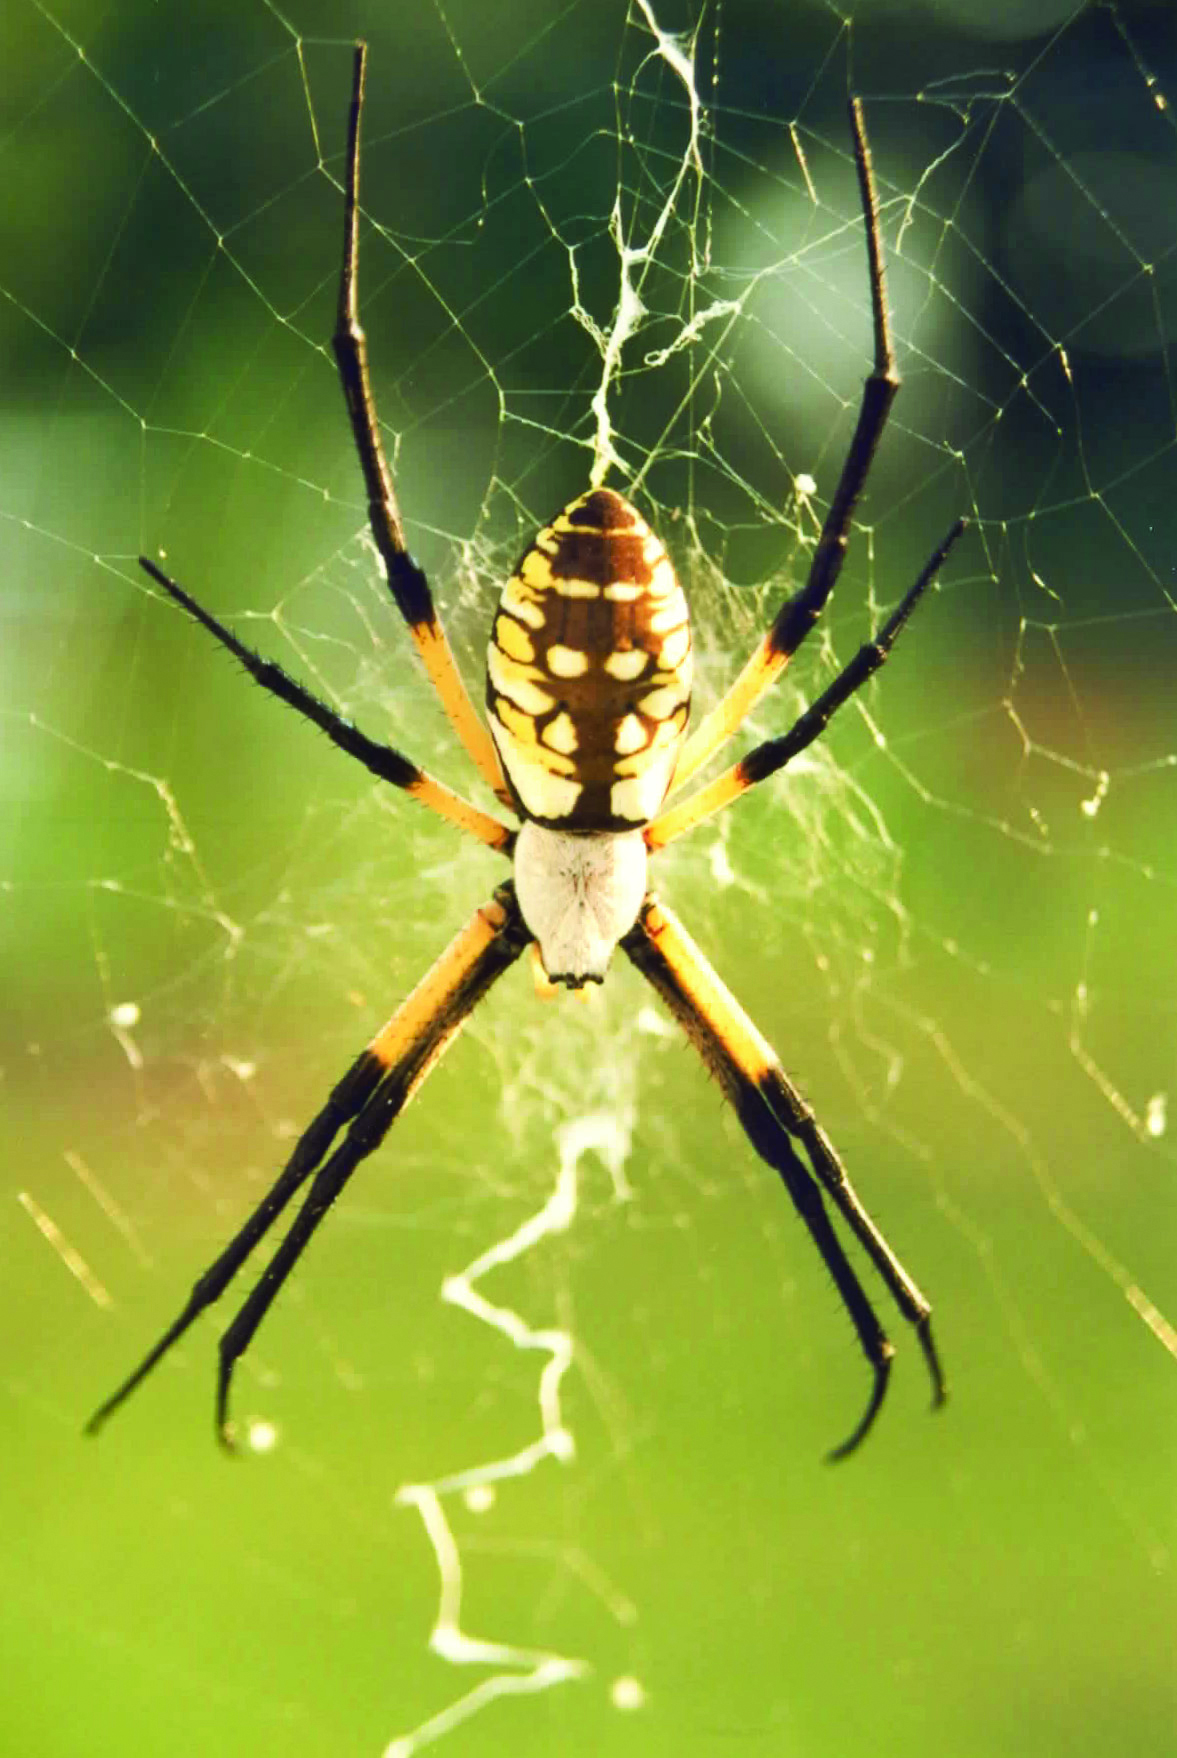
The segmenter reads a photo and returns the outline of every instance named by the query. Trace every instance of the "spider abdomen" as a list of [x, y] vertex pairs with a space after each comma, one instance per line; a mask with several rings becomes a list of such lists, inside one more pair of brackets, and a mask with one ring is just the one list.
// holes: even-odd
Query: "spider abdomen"
[[522, 816], [547, 827], [576, 832], [612, 832], [639, 828], [656, 814], [668, 790], [688, 719], [691, 677], [691, 641], [687, 604], [665, 549], [636, 509], [615, 491], [595, 488], [568, 505], [536, 538], [505, 585], [488, 647], [487, 704], [489, 724], [513, 795]]

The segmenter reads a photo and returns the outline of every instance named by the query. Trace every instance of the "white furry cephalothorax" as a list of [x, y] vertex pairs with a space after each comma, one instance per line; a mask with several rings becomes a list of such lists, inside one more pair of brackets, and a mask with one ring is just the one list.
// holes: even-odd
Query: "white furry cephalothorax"
[[646, 890], [647, 850], [641, 831], [598, 834], [577, 834], [552, 830], [527, 820], [519, 831], [514, 853], [514, 876], [517, 899], [526, 925], [536, 937], [545, 972], [551, 981], [578, 988], [588, 981], [602, 982], [616, 944], [636, 921]]

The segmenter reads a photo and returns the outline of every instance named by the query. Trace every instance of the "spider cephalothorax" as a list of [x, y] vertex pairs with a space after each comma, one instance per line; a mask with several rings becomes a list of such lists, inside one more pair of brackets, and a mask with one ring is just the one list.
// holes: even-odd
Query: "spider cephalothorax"
[[877, 671], [964, 526], [957, 521], [883, 626], [784, 735], [765, 741], [680, 804], [664, 804], [738, 729], [811, 630], [830, 596], [844, 557], [853, 513], [896, 390], [873, 181], [859, 104], [849, 110], [868, 251], [875, 351], [852, 440], [802, 590], [782, 606], [744, 670], [688, 739], [692, 647], [686, 602], [662, 544], [633, 505], [611, 489], [593, 487], [541, 530], [502, 590], [487, 656], [486, 724], [479, 718], [456, 668], [425, 574], [410, 556], [377, 424], [357, 303], [359, 132], [366, 52], [356, 50], [348, 143], [344, 246], [334, 350], [366, 486], [371, 527], [392, 595], [460, 741], [486, 784], [522, 820], [518, 830], [448, 789], [394, 749], [367, 736], [272, 663], [263, 660], [146, 557], [141, 563], [153, 579], [226, 647], [261, 685], [300, 713], [367, 769], [514, 862], [514, 881], [500, 885], [355, 1061], [298, 1142], [273, 1188], [194, 1287], [185, 1307], [148, 1355], [90, 1420], [95, 1432], [225, 1287], [305, 1183], [310, 1187], [285, 1237], [221, 1340], [216, 1410], [219, 1436], [229, 1445], [228, 1399], [233, 1369], [310, 1238], [359, 1164], [373, 1152], [476, 1004], [530, 944], [551, 980], [575, 987], [601, 980], [618, 945], [661, 997], [714, 1075], [756, 1152], [777, 1172], [835, 1281], [874, 1376], [866, 1410], [833, 1457], [848, 1454], [868, 1432], [885, 1393], [893, 1350], [831, 1222], [828, 1200], [869, 1257], [922, 1346], [937, 1403], [946, 1395], [925, 1300], [856, 1196], [834, 1147], [769, 1046], [670, 910], [646, 890], [647, 857], [784, 766], [818, 737], [833, 713]]

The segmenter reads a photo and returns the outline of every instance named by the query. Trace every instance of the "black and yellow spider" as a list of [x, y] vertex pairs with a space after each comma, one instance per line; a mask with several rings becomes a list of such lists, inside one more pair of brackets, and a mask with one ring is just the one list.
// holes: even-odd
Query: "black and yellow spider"
[[226, 1286], [303, 1185], [311, 1183], [295, 1220], [221, 1341], [215, 1420], [220, 1438], [231, 1445], [228, 1405], [232, 1371], [317, 1228], [359, 1164], [373, 1152], [475, 1006], [528, 947], [538, 950], [542, 979], [574, 989], [601, 980], [618, 945], [666, 1003], [716, 1078], [757, 1153], [777, 1171], [836, 1283], [874, 1376], [866, 1411], [832, 1458], [849, 1454], [868, 1432], [885, 1395], [893, 1349], [830, 1222], [823, 1191], [868, 1255], [920, 1341], [938, 1405], [947, 1390], [930, 1329], [930, 1306], [857, 1198], [835, 1149], [772, 1051], [670, 910], [647, 887], [647, 857], [776, 771], [817, 738], [834, 712], [875, 673], [964, 526], [955, 524], [888, 621], [785, 735], [766, 741], [680, 805], [662, 806], [738, 728], [814, 626], [841, 570], [852, 515], [896, 390], [872, 173], [859, 103], [851, 102], [850, 119], [867, 241], [874, 328], [874, 366], [865, 384], [855, 433], [802, 590], [784, 606], [727, 694], [686, 739], [692, 663], [688, 609], [664, 547], [622, 495], [600, 486], [578, 497], [539, 533], [503, 589], [488, 648], [485, 725], [464, 689], [424, 573], [410, 556], [378, 427], [357, 307], [359, 133], [366, 60], [357, 46], [349, 124], [343, 260], [334, 350], [367, 489], [371, 527], [395, 601], [454, 729], [485, 782], [522, 823], [516, 831], [443, 786], [394, 749], [371, 739], [245, 645], [145, 557], [147, 573], [230, 651], [258, 683], [308, 719], [367, 769], [513, 861], [513, 878], [499, 886], [350, 1068], [301, 1138], [276, 1183], [216, 1261], [199, 1278], [183, 1311], [134, 1372], [89, 1420], [95, 1433]]

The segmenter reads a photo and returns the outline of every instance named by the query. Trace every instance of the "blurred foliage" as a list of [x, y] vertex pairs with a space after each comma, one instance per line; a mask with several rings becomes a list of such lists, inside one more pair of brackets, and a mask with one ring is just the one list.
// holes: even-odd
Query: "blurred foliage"
[[[411, 540], [435, 574], [471, 682], [498, 580], [535, 522], [583, 484], [599, 355], [571, 314], [570, 245], [596, 320], [610, 321], [612, 196], [647, 225], [683, 145], [683, 93], [633, 5], [499, 6], [12, 4], [0, 22], [0, 147], [6, 162], [0, 313], [3, 1054], [10, 1140], [6, 1238], [4, 1749], [31, 1754], [377, 1751], [484, 1679], [428, 1653], [437, 1565], [397, 1487], [512, 1454], [537, 1438], [539, 1364], [437, 1299], [441, 1282], [524, 1222], [551, 1193], [559, 1126], [585, 1108], [634, 1115], [626, 1202], [589, 1154], [574, 1228], [487, 1280], [482, 1292], [576, 1338], [562, 1399], [578, 1456], [503, 1484], [489, 1512], [446, 1500], [465, 1563], [464, 1629], [487, 1640], [587, 1658], [584, 1680], [488, 1708], [449, 1740], [472, 1753], [1090, 1754], [1172, 1751], [1174, 1360], [1145, 1321], [1177, 1306], [1167, 1105], [1177, 1090], [1172, 337], [1177, 306], [1173, 42], [1166, 8], [857, 7], [849, 32], [828, 8], [726, 2], [698, 37], [708, 197], [693, 229], [673, 228], [649, 291], [651, 348], [669, 345], [692, 246], [708, 299], [758, 291], [708, 374], [688, 349], [655, 370], [637, 345], [610, 408], [693, 594], [709, 692], [729, 673], [805, 555], [790, 497], [803, 471], [828, 495], [850, 431], [867, 344], [866, 283], [842, 113], [849, 84], [868, 97], [905, 384], [828, 629], [844, 661], [959, 510], [975, 525], [861, 713], [848, 709], [814, 759], [666, 858], [664, 888], [808, 1092], [889, 1237], [933, 1297], [954, 1400], [933, 1423], [909, 1336], [871, 1443], [837, 1472], [819, 1462], [861, 1409], [866, 1374], [819, 1262], [687, 1051], [652, 1029], [635, 976], [619, 969], [590, 1009], [534, 1007], [525, 971], [505, 984], [328, 1224], [243, 1369], [239, 1405], [279, 1426], [276, 1451], [233, 1470], [211, 1443], [214, 1320], [91, 1447], [80, 1424], [179, 1306], [350, 1056], [499, 875], [491, 860], [381, 796], [154, 599], [133, 561], [146, 548], [255, 642], [455, 784], [470, 785], [374, 579], [355, 461], [330, 360], [350, 37], [371, 41], [361, 302]], [[759, 721], [772, 731], [834, 661], [819, 641]], [[69, 1276], [64, 1247], [79, 1252], [111, 1306]], [[648, 1700], [626, 1716], [610, 1695], [632, 1677]], [[654, 8], [665, 29], [690, 25], [686, 2]]]

